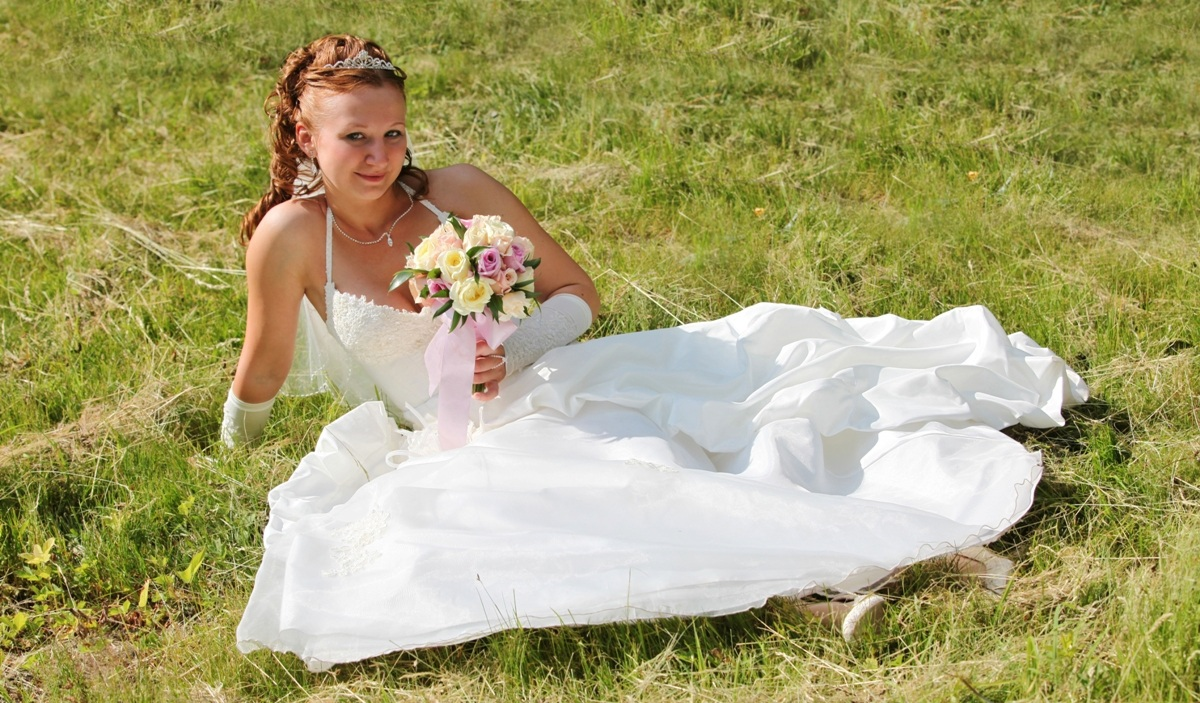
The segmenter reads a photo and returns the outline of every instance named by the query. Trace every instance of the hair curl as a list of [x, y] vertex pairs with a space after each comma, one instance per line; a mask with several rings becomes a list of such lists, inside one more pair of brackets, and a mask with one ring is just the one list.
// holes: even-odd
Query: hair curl
[[[294, 197], [294, 184], [301, 159], [306, 158], [296, 141], [296, 126], [306, 120], [301, 102], [308, 91], [315, 89], [344, 93], [363, 86], [395, 85], [404, 95], [406, 75], [400, 70], [325, 68], [339, 61], [351, 58], [366, 50], [370, 55], [391, 62], [379, 44], [350, 35], [327, 35], [291, 52], [285, 61], [274, 89], [265, 101], [264, 108], [271, 120], [270, 132], [272, 147], [270, 170], [270, 185], [267, 192], [243, 219], [240, 231], [241, 243], [248, 243], [259, 223], [271, 208]], [[399, 176], [411, 175], [416, 181], [416, 198], [425, 195], [428, 189], [428, 178], [424, 171], [413, 165], [411, 151], [406, 151], [405, 161]]]

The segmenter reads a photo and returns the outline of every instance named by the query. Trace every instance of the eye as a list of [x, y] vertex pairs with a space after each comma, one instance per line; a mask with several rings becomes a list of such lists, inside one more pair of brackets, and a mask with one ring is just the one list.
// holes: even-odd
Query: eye
[[395, 129], [394, 130], [390, 130], [384, 135], [388, 138], [400, 138], [404, 136], [404, 130]]
[[360, 132], [353, 132], [353, 133], [346, 134], [344, 138], [350, 141], [358, 141], [364, 139], [364, 135]]

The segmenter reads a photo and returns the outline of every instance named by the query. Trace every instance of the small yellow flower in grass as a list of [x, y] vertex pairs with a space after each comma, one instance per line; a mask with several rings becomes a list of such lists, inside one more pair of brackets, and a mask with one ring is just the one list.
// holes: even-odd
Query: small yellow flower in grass
[[22, 552], [19, 555], [26, 564], [33, 566], [39, 566], [50, 561], [52, 555], [52, 551], [56, 540], [53, 537], [48, 539], [42, 544], [34, 543], [31, 548], [31, 552]]
[[966, 174], [969, 181], [974, 182], [978, 179], [979, 175], [979, 171], [970, 171]]
[[764, 216], [766, 211], [764, 207], [756, 207], [753, 211], [756, 217], [760, 217], [760, 218]]
[[451, 285], [450, 294], [454, 311], [464, 316], [477, 313], [481, 313], [486, 309], [487, 305], [493, 294], [490, 286], [482, 280], [477, 281], [473, 278], [468, 278], [464, 280], [457, 280]]

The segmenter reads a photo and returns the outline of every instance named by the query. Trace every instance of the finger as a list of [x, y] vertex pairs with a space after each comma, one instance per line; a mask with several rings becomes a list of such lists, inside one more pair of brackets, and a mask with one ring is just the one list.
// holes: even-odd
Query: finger
[[485, 402], [497, 397], [499, 390], [499, 382], [484, 383], [484, 391], [473, 393], [473, 397], [481, 402]]
[[473, 379], [474, 383], [485, 383], [502, 380], [506, 375], [505, 358], [500, 355], [491, 354], [476, 357]]

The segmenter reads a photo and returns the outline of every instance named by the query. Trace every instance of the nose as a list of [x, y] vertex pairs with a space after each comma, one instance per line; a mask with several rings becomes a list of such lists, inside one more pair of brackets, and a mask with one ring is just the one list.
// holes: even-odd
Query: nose
[[386, 163], [387, 159], [387, 155], [385, 145], [379, 140], [373, 140], [369, 146], [367, 153], [367, 160], [371, 163]]

